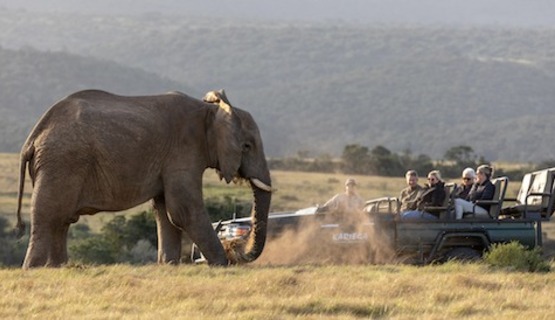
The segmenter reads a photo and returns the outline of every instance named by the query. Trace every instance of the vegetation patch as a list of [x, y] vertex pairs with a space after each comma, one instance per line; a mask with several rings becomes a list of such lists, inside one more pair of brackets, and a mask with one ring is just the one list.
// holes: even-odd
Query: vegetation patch
[[325, 302], [321, 300], [317, 300], [298, 306], [294, 306], [287, 308], [288, 313], [298, 316], [323, 315], [330, 316], [350, 316], [366, 318], [381, 318], [386, 316], [390, 313], [391, 309], [388, 305], [377, 304], [377, 305], [372, 304], [343, 302], [338, 303], [334, 302]]
[[494, 267], [513, 271], [532, 272], [546, 272], [550, 271], [550, 265], [542, 256], [541, 248], [535, 248], [529, 251], [525, 246], [515, 241], [511, 242], [506, 244], [494, 244], [489, 252], [484, 255], [484, 261]]

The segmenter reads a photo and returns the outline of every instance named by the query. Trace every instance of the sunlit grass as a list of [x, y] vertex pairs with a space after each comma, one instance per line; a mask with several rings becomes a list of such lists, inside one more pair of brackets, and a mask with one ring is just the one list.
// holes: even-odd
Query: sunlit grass
[[[483, 264], [448, 264], [420, 267], [397, 265], [310, 265], [282, 266], [255, 264], [225, 268], [210, 268], [204, 265], [184, 265], [176, 267], [151, 265], [138, 267], [124, 265], [104, 266], [90, 266], [74, 265], [56, 269], [21, 270], [17, 269], [0, 269], [0, 291], [6, 293], [0, 296], [0, 319], [150, 319], [154, 318], [167, 319], [355, 319], [359, 318], [430, 319], [460, 318], [483, 319], [535, 319], [550, 318], [555, 312], [552, 295], [555, 282], [555, 273], [533, 273], [511, 272], [491, 268]], [[342, 192], [347, 175], [274, 171], [272, 175], [273, 186], [279, 190], [273, 195], [272, 211], [293, 210], [323, 202], [337, 192]], [[0, 156], [0, 213], [15, 221], [18, 157], [10, 154]], [[396, 196], [404, 186], [404, 178], [352, 176], [358, 180], [360, 194], [367, 199], [384, 196]], [[211, 169], [204, 175], [205, 197], [234, 197], [241, 201], [250, 201], [252, 194], [246, 185], [225, 185]], [[112, 218], [113, 214], [103, 213], [81, 218], [95, 230]], [[31, 184], [27, 181], [24, 214], [28, 217], [28, 202]], [[555, 226], [548, 222], [543, 229], [549, 234], [555, 234]], [[137, 212], [149, 208], [148, 203], [122, 213]], [[519, 185], [513, 184], [509, 193], [515, 193]]]
[[134, 267], [122, 265], [102, 267], [68, 267], [59, 269], [19, 270], [0, 270], [2, 292], [10, 292], [0, 297], [0, 317], [25, 319], [33, 317], [62, 318], [85, 318], [104, 319], [108, 318], [141, 319], [160, 318], [247, 319], [287, 319], [292, 318], [323, 319], [387, 318], [418, 319], [470, 318], [483, 319], [497, 318], [514, 319], [524, 317], [547, 318], [555, 312], [555, 307], [552, 302], [552, 291], [555, 273], [541, 274], [496, 271], [481, 264], [464, 264], [449, 263], [445, 265], [423, 267], [388, 265], [325, 266], [307, 265], [284, 267], [262, 266], [238, 266], [227, 268], [209, 268], [205, 266], [154, 266]]

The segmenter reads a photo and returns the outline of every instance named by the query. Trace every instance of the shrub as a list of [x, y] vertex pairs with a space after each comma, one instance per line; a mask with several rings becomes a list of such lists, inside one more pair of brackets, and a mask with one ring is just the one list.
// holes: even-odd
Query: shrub
[[115, 247], [106, 236], [97, 236], [88, 238], [78, 241], [70, 246], [69, 250], [73, 260], [75, 260], [81, 263], [90, 264], [109, 264], [116, 263], [119, 255], [119, 248]]
[[127, 218], [124, 216], [116, 216], [101, 228], [101, 233], [97, 235], [92, 235], [88, 226], [80, 226], [72, 231], [69, 248], [71, 259], [81, 263], [91, 264], [134, 263], [144, 263], [152, 261], [156, 261], [157, 236], [155, 219], [153, 211], [144, 211]]
[[529, 250], [517, 241], [513, 241], [505, 244], [494, 244], [489, 252], [484, 255], [484, 261], [492, 266], [516, 271], [533, 272], [546, 272], [550, 271], [550, 266], [548, 262], [543, 259], [540, 248], [536, 248]]
[[26, 236], [20, 240], [14, 237], [13, 230], [8, 220], [4, 217], [0, 216], [0, 266], [20, 266], [24, 258], [28, 241], [28, 237]]
[[83, 223], [80, 223], [70, 226], [68, 234], [68, 239], [84, 239], [89, 237], [92, 235], [90, 227], [87, 224]]
[[157, 248], [154, 247], [148, 239], [142, 239], [137, 242], [133, 248], [129, 251], [128, 256], [128, 261], [133, 264], [143, 264], [152, 263], [157, 261]]

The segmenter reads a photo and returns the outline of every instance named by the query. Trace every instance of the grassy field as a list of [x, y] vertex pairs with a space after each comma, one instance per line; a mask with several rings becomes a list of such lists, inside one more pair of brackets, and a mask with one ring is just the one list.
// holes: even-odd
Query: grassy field
[[238, 266], [226, 268], [209, 268], [205, 266], [152, 266], [134, 267], [121, 265], [94, 267], [73, 267], [24, 271], [18, 270], [0, 270], [0, 288], [4, 293], [0, 298], [0, 317], [6, 319], [222, 319], [358, 319], [362, 318], [405, 319], [550, 319], [555, 313], [553, 294], [555, 274], [522, 273], [491, 269], [484, 265], [448, 263], [444, 265], [420, 267], [393, 265], [345, 265], [341, 266], [307, 265], [284, 267], [260, 266]]
[[[494, 269], [484, 264], [447, 264], [421, 267], [391, 264], [385, 265], [331, 265], [321, 264], [275, 265], [268, 263], [255, 263], [249, 265], [224, 268], [209, 268], [204, 265], [158, 266], [154, 265], [138, 266], [121, 265], [105, 266], [70, 265], [59, 269], [20, 270], [16, 269], [0, 269], [0, 291], [7, 293], [0, 297], [0, 318], [9, 319], [153, 319], [293, 319], [355, 319], [359, 318], [424, 319], [462, 318], [469, 319], [549, 319], [555, 314], [552, 294], [555, 283], [555, 272], [543, 273], [525, 273]], [[272, 211], [293, 210], [325, 202], [332, 195], [343, 190], [345, 175], [284, 172], [272, 172], [274, 187], [278, 189], [273, 198]], [[17, 155], [8, 154], [0, 156], [0, 212], [14, 224], [15, 217], [17, 182]], [[404, 185], [404, 179], [364, 176], [354, 176], [358, 181], [361, 195], [367, 199], [390, 195], [395, 196]], [[227, 196], [250, 202], [250, 190], [245, 186], [228, 185], [219, 181], [212, 170], [205, 175], [205, 197]], [[548, 258], [555, 257], [555, 225], [547, 222], [544, 227]], [[109, 212], [81, 219], [96, 228], [113, 217]], [[28, 201], [31, 191], [30, 182], [26, 183], [24, 216], [28, 217]], [[147, 204], [117, 214], [128, 214], [149, 208]], [[520, 186], [513, 182], [508, 193], [514, 195]]]

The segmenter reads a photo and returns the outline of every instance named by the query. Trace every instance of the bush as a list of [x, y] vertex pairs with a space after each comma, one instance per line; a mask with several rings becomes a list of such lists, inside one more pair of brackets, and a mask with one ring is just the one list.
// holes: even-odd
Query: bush
[[94, 264], [131, 263], [138, 263], [142, 264], [156, 260], [157, 252], [156, 253], [157, 241], [156, 224], [153, 211], [144, 211], [127, 218], [124, 216], [116, 216], [101, 228], [101, 234], [95, 235], [91, 234], [88, 226], [82, 226], [76, 225], [71, 234], [72, 235], [69, 250], [71, 258], [81, 263]]
[[157, 260], [157, 248], [153, 246], [149, 240], [143, 239], [137, 242], [133, 248], [129, 251], [128, 256], [128, 261], [133, 264], [140, 264], [155, 263]]
[[550, 266], [548, 262], [543, 259], [540, 248], [536, 248], [529, 250], [517, 241], [513, 241], [505, 244], [494, 244], [489, 252], [484, 255], [484, 261], [489, 264], [495, 267], [516, 271], [531, 272], [546, 272], [550, 271]]
[[27, 236], [21, 239], [14, 238], [13, 230], [6, 218], [0, 216], [0, 266], [20, 266], [25, 256], [28, 240]]
[[87, 264], [111, 264], [116, 263], [119, 255], [119, 248], [115, 247], [105, 236], [97, 236], [88, 238], [78, 241], [70, 246], [69, 249], [72, 260]]

